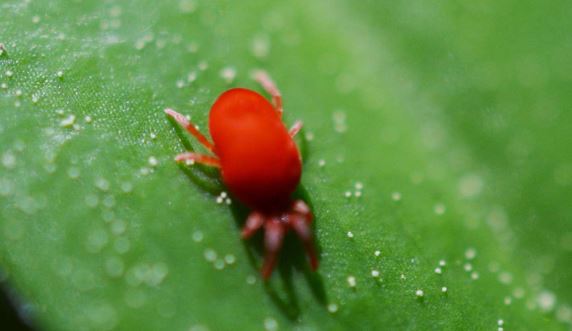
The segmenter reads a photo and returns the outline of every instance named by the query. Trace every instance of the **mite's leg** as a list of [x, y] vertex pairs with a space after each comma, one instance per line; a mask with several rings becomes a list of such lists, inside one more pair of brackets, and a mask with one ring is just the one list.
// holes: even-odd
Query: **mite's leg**
[[311, 270], [315, 271], [318, 267], [318, 260], [315, 248], [314, 243], [311, 226], [311, 221], [304, 216], [297, 214], [292, 214], [290, 224], [301, 240], [303, 244], [310, 261]]
[[308, 221], [308, 222], [312, 222], [313, 218], [313, 215], [308, 205], [302, 200], [296, 200], [292, 205], [292, 211], [301, 215], [305, 216]]
[[242, 231], [241, 235], [243, 239], [247, 239], [251, 237], [264, 223], [264, 217], [261, 213], [257, 212], [251, 212], [248, 217]]
[[179, 154], [174, 159], [178, 162], [187, 162], [192, 164], [196, 162], [197, 163], [213, 167], [220, 168], [220, 164], [219, 160], [215, 157], [188, 152], [183, 153]]
[[281, 117], [283, 111], [281, 94], [275, 84], [270, 77], [265, 71], [261, 70], [256, 70], [253, 75], [254, 79], [262, 85], [262, 86], [272, 97], [275, 109]]
[[265, 253], [264, 264], [262, 270], [262, 276], [265, 280], [269, 278], [276, 263], [278, 254], [282, 245], [285, 233], [285, 228], [283, 224], [277, 219], [269, 219], [265, 224]]
[[289, 133], [291, 137], [294, 137], [301, 129], [303, 125], [304, 124], [300, 121], [296, 121], [292, 127], [290, 128]]
[[185, 116], [171, 109], [165, 109], [164, 112], [169, 116], [173, 118], [178, 124], [184, 128], [198, 140], [205, 147], [212, 152], [214, 152], [214, 147], [212, 143], [201, 133], [196, 129], [195, 125], [188, 120]]

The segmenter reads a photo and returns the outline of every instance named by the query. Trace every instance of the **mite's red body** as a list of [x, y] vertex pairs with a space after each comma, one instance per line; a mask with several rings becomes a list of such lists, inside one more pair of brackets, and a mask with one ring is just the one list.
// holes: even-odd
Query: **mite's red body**
[[259, 94], [250, 90], [237, 88], [224, 92], [217, 100], [211, 110], [209, 120], [209, 127], [215, 148], [215, 153], [220, 159], [223, 180], [231, 192], [242, 202], [252, 209], [269, 212], [282, 210], [290, 201], [290, 197], [298, 185], [301, 174], [301, 161], [297, 146], [282, 122], [279, 114], [267, 100]]
[[164, 111], [191, 133], [208, 149], [216, 156], [210, 156], [187, 152], [177, 156], [176, 161], [196, 162], [220, 168], [223, 181], [234, 196], [252, 210], [246, 221], [242, 234], [243, 238], [248, 238], [263, 226], [265, 231], [265, 260], [262, 272], [264, 279], [269, 277], [275, 264], [285, 233], [290, 229], [296, 232], [304, 244], [313, 270], [318, 266], [311, 229], [313, 216], [307, 205], [301, 200], [293, 201], [291, 197], [300, 181], [302, 167], [300, 154], [292, 137], [301, 129], [301, 122], [297, 122], [288, 132], [281, 119], [282, 105], [280, 93], [266, 73], [260, 71], [254, 76], [273, 97], [273, 104], [256, 92], [247, 89], [237, 88], [229, 90], [220, 95], [212, 107], [209, 117], [209, 130], [214, 143], [209, 142], [184, 116], [170, 109]]

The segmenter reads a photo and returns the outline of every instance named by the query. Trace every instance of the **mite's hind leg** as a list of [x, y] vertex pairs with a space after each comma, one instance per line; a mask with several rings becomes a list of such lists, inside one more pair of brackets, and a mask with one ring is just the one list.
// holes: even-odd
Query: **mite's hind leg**
[[192, 135], [205, 147], [210, 151], [214, 153], [214, 145], [201, 133], [197, 129], [194, 124], [189, 121], [185, 116], [171, 109], [168, 108], [164, 110], [167, 115], [174, 119], [177, 123], [188, 131]]
[[313, 215], [305, 202], [301, 200], [298, 200], [293, 203], [292, 209], [292, 213], [290, 216], [290, 224], [292, 228], [297, 234], [303, 244], [310, 261], [311, 268], [315, 271], [318, 267], [318, 261], [311, 225], [313, 219]]
[[213, 167], [220, 168], [220, 163], [218, 158], [206, 155], [203, 155], [190, 152], [187, 152], [179, 154], [175, 157], [175, 161], [180, 162], [184, 162], [192, 164], [197, 163]]
[[313, 215], [310, 209], [310, 208], [303, 200], [299, 199], [299, 200], [294, 201], [291, 208], [293, 212], [300, 214], [306, 217], [310, 223], [311, 223], [313, 219]]
[[280, 92], [266, 71], [258, 70], [253, 73], [253, 78], [262, 85], [263, 88], [271, 95], [273, 100], [274, 107], [281, 117], [283, 112], [281, 92]]
[[265, 228], [265, 238], [264, 236], [265, 254], [264, 263], [262, 269], [262, 276], [265, 280], [269, 278], [273, 270], [277, 260], [279, 251], [281, 249], [285, 233], [285, 228], [283, 224], [277, 219], [272, 219], [267, 221], [264, 226]]

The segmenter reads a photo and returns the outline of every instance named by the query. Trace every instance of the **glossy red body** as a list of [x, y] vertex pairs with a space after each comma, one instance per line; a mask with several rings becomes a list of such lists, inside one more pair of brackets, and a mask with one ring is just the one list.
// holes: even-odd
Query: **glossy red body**
[[300, 154], [296, 145], [282, 121], [280, 115], [269, 101], [261, 95], [254, 91], [242, 88], [233, 88], [221, 94], [212, 107], [209, 117], [209, 130], [214, 143], [215, 153], [220, 160], [222, 177], [225, 184], [235, 197], [252, 209], [270, 213], [274, 211], [284, 211], [291, 202], [291, 196], [300, 181], [302, 164]]

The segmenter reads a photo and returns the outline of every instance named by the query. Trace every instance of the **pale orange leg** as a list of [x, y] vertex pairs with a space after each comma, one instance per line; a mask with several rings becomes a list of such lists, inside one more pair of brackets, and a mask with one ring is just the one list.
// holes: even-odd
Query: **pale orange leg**
[[247, 239], [251, 237], [255, 232], [261, 228], [264, 223], [265, 218], [264, 217], [261, 213], [255, 211], [250, 213], [242, 230], [242, 231], [241, 235], [243, 239]]
[[303, 123], [299, 120], [294, 123], [294, 125], [290, 128], [289, 133], [291, 137], [293, 137], [300, 131], [303, 125]]
[[273, 100], [274, 107], [281, 117], [283, 112], [281, 92], [280, 92], [266, 71], [260, 70], [256, 70], [253, 75], [254, 79], [261, 84], [264, 89], [271, 95]]
[[294, 212], [302, 215], [309, 219], [310, 223], [313, 219], [313, 215], [311, 212], [310, 208], [304, 201], [299, 199], [299, 200], [294, 201], [292, 205], [292, 211]]
[[206, 155], [198, 154], [190, 152], [187, 152], [179, 154], [175, 157], [175, 161], [180, 162], [189, 162], [192, 164], [197, 163], [213, 167], [220, 168], [220, 163], [218, 158]]
[[198, 140], [202, 145], [206, 147], [209, 151], [214, 152], [214, 145], [201, 133], [197, 129], [194, 124], [189, 121], [185, 116], [171, 109], [167, 108], [164, 111], [167, 115], [173, 118], [178, 124], [184, 128]]
[[262, 276], [265, 280], [269, 278], [273, 270], [277, 260], [279, 251], [282, 246], [283, 241], [286, 230], [284, 226], [279, 219], [273, 218], [264, 223], [265, 231], [265, 236], [264, 240], [265, 246], [265, 254], [264, 263], [262, 269]]
[[[318, 260], [317, 255], [314, 244], [314, 240], [311, 227], [313, 216], [310, 211], [306, 204], [299, 200], [295, 204], [294, 208], [294, 212], [290, 216], [290, 224], [292, 228], [297, 234], [301, 240], [305, 248], [307, 256], [309, 257], [311, 269], [314, 271], [318, 268]], [[296, 206], [297, 203], [300, 206]]]

